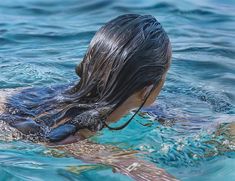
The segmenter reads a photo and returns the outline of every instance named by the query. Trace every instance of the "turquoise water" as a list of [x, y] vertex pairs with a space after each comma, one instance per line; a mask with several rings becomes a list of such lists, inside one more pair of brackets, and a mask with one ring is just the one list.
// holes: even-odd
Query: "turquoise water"
[[[139, 115], [137, 119], [143, 123], [149, 123], [150, 126], [143, 127], [134, 121], [125, 129], [117, 132], [112, 132], [106, 129], [102, 131], [100, 135], [91, 139], [97, 143], [110, 144], [125, 148], [140, 150], [147, 152], [146, 159], [165, 169], [180, 180], [188, 181], [211, 180], [235, 180], [235, 148], [230, 141], [229, 137], [219, 136], [214, 133], [218, 125], [229, 122], [234, 121], [235, 108], [235, 33], [235, 0], [203, 0], [195, 1], [183, 0], [178, 2], [169, 0], [165, 1], [138, 0], [121, 0], [117, 1], [101, 0], [92, 1], [70, 0], [65, 1], [59, 0], [9, 0], [0, 2], [0, 88], [37, 87], [70, 84], [77, 79], [74, 69], [83, 56], [91, 38], [99, 27], [112, 18], [124, 13], [135, 13], [152, 14], [162, 23], [172, 42], [173, 50], [173, 62], [164, 88], [155, 104], [149, 108], [143, 109], [143, 113], [148, 112], [144, 117]], [[37, 145], [18, 141], [12, 142], [0, 141], [0, 180], [95, 180], [131, 180], [125, 176], [112, 173], [111, 168], [95, 164], [91, 165], [70, 157], [53, 157], [47, 154], [47, 149]], [[92, 167], [79, 174], [71, 173], [68, 168], [72, 166], [81, 167], [85, 165]], [[164, 117], [169, 121], [164, 123], [158, 121], [158, 117]], [[125, 121], [128, 116], [120, 120]]]

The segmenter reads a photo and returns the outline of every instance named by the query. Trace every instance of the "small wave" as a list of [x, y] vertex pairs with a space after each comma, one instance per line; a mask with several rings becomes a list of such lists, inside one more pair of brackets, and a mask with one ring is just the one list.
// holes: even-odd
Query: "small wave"
[[72, 12], [77, 12], [75, 13], [79, 12], [79, 13], [92, 11], [96, 11], [100, 9], [104, 9], [111, 5], [113, 2], [109, 0], [105, 0], [101, 1], [92, 1], [92, 3], [87, 3], [81, 4], [77, 5], [79, 4], [74, 4], [74, 6], [71, 6], [67, 11], [71, 13]]
[[113, 9], [118, 10], [122, 10], [120, 11], [127, 10], [154, 10], [159, 9], [165, 11], [165, 10], [168, 11], [173, 11], [177, 10], [177, 7], [171, 4], [163, 2], [159, 2], [161, 3], [152, 4], [154, 5], [144, 6], [146, 5], [141, 6], [137, 4], [137, 6], [133, 4], [134, 5], [129, 5], [129, 6], [124, 4], [120, 5], [115, 5], [113, 8]]
[[56, 11], [48, 10], [34, 7], [30, 7], [19, 5], [15, 6], [5, 7], [5, 8], [10, 10], [14, 10], [14, 12], [18, 12], [19, 14], [28, 15], [34, 15], [41, 16], [48, 15], [46, 16], [54, 14], [58, 11]]
[[[11, 45], [14, 44], [15, 45], [19, 43], [19, 42], [16, 41], [8, 38], [0, 37], [0, 42], [1, 46], [7, 45]], [[1, 49], [3, 48], [2, 46]]]
[[174, 84], [172, 84], [169, 86], [165, 87], [165, 91], [168, 93], [175, 94], [181, 94], [196, 98], [204, 102], [208, 103], [211, 107], [213, 111], [223, 113], [230, 113], [234, 111], [234, 106], [230, 101], [230, 99], [225, 93], [213, 90], [206, 89], [204, 86], [193, 86], [191, 87], [187, 85], [184, 82], [180, 87], [179, 82], [179, 80], [175, 80], [178, 82], [178, 84], [176, 88]]
[[158, 3], [157, 3], [149, 5], [133, 5], [135, 4], [129, 5], [122, 4], [120, 5], [114, 5], [113, 9], [123, 11], [129, 11], [138, 10], [145, 11], [154, 10], [158, 10], [158, 12], [168, 12], [176, 15], [185, 16], [193, 15], [195, 17], [202, 17], [200, 16], [207, 17], [214, 17], [226, 19], [224, 18], [230, 18], [230, 16], [223, 14], [212, 8], [204, 7], [198, 7], [194, 9], [188, 10], [184, 10], [172, 3], [171, 4], [166, 2], [160, 2]]
[[20, 33], [8, 34], [7, 36], [11, 39], [19, 41], [24, 42], [39, 40], [44, 40], [59, 41], [78, 40], [90, 38], [95, 32], [96, 31], [85, 31], [87, 32], [69, 33], [57, 34], [53, 32], [49, 32], [42, 34], [38, 34]]
[[175, 49], [174, 48], [174, 52], [181, 53], [181, 52], [192, 53], [196, 53], [200, 54], [204, 53], [208, 54], [217, 55], [223, 57], [227, 57], [233, 59], [235, 59], [235, 50], [229, 47], [218, 47], [220, 48], [210, 46], [206, 45], [208, 46], [200, 47], [191, 47], [193, 46], [187, 47], [183, 47]]

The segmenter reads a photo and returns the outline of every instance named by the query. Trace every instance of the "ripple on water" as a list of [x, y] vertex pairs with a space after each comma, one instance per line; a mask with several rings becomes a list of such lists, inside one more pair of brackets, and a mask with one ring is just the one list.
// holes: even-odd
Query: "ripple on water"
[[[106, 129], [91, 139], [97, 142], [118, 146], [122, 148], [140, 150], [146, 153], [144, 157], [154, 163], [166, 169], [175, 176], [184, 181], [215, 180], [231, 180], [234, 176], [234, 146], [231, 135], [218, 126], [227, 123], [234, 122], [235, 101], [234, 76], [235, 78], [234, 49], [235, 43], [234, 29], [235, 15], [234, 2], [221, 0], [177, 1], [170, 0], [157, 2], [150, 0], [141, 0], [137, 2], [133, 0], [117, 1], [100, 0], [96, 1], [70, 0], [66, 1], [58, 0], [42, 0], [38, 1], [32, 0], [24, 0], [20, 1], [0, 1], [0, 88], [11, 88], [32, 86], [42, 87], [69, 83], [77, 79], [74, 70], [75, 65], [80, 62], [92, 37], [100, 26], [112, 18], [124, 13], [133, 13], [152, 14], [162, 23], [172, 42], [173, 54], [173, 61], [163, 91], [154, 106], [145, 109], [135, 118], [148, 126], [143, 126], [134, 121], [125, 129], [117, 132], [112, 132]], [[84, 171], [84, 162], [67, 157], [56, 158], [45, 154], [45, 148], [27, 143], [0, 141], [0, 175], [2, 180], [44, 180], [51, 177], [55, 180], [91, 180], [95, 175], [96, 180], [130, 180], [124, 176], [113, 174], [110, 168], [88, 165]], [[120, 121], [124, 122], [131, 116], [129, 115]]]

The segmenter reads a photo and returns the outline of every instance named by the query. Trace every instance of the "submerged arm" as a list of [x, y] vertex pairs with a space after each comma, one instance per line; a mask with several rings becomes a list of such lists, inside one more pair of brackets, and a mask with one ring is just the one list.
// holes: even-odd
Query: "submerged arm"
[[118, 172], [129, 176], [137, 181], [176, 181], [176, 179], [164, 170], [160, 168], [158, 168], [153, 164], [147, 161], [139, 159], [135, 154], [139, 152], [135, 151], [128, 151], [122, 150], [116, 147], [88, 142], [87, 140], [79, 141], [79, 142], [66, 145], [54, 146], [52, 147], [64, 151], [70, 155], [74, 156], [76, 158], [86, 161], [86, 162], [99, 163], [111, 166], [115, 172]]

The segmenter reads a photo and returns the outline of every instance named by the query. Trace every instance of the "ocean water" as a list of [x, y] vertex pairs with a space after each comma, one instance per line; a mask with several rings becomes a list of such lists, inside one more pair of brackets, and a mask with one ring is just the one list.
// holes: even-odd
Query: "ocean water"
[[[203, 180], [212, 181], [223, 180], [230, 181], [235, 180], [235, 139], [223, 128], [235, 121], [235, 25], [235, 0], [200, 0], [196, 1], [184, 0], [179, 1], [167, 0], [163, 1], [145, 0], [121, 0], [117, 1], [105, 0], [92, 0], [88, 1], [80, 0], [6, 0], [0, 2], [0, 89], [26, 87], [42, 87], [69, 84], [77, 80], [74, 69], [82, 58], [92, 37], [99, 27], [112, 18], [125, 13], [137, 13], [154, 15], [161, 23], [171, 39], [173, 51], [172, 64], [164, 88], [153, 106], [145, 109], [135, 118], [149, 126], [143, 126], [134, 121], [125, 129], [113, 132], [105, 129], [98, 135], [91, 139], [95, 142], [114, 145], [124, 149], [132, 149], [147, 152], [144, 158], [163, 168], [179, 179], [185, 181], [199, 181]], [[9, 142], [0, 141], [0, 180], [98, 180], [132, 180], [126, 176], [119, 174], [113, 173], [111, 168], [95, 164], [88, 164], [80, 160], [69, 157], [52, 157], [47, 154], [47, 148], [37, 145], [20, 141]], [[71, 167], [82, 168], [78, 174], [70, 171]], [[120, 122], [124, 121], [131, 115], [127, 115]], [[161, 121], [160, 117], [164, 117], [168, 121]]]

